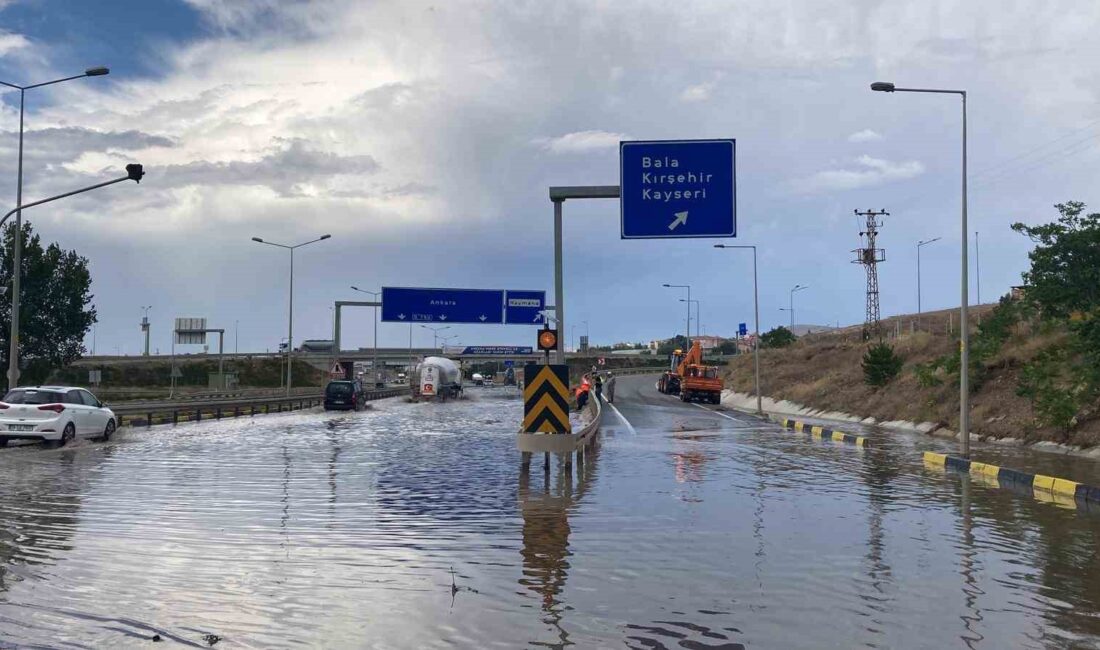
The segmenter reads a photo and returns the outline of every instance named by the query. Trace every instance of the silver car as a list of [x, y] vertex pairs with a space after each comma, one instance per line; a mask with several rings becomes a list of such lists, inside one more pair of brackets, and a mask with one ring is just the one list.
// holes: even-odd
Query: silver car
[[11, 390], [0, 401], [0, 447], [6, 446], [10, 439], [24, 439], [57, 442], [60, 447], [79, 437], [87, 437], [107, 441], [117, 428], [117, 419], [114, 413], [88, 391], [80, 387], [37, 386], [33, 387], [22, 387]]

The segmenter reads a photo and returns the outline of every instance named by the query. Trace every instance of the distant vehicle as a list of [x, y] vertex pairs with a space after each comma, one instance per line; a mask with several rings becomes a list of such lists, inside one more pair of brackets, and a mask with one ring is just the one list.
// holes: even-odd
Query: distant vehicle
[[700, 342], [695, 340], [686, 356], [681, 350], [676, 350], [671, 356], [671, 369], [663, 373], [658, 381], [657, 388], [660, 393], [680, 396], [681, 401], [703, 401], [719, 404], [724, 383], [716, 366], [708, 366], [703, 364]]
[[395, 383], [400, 384], [405, 384], [408, 382], [408, 378], [406, 374], [402, 372], [397, 374], [396, 381]]
[[436, 399], [443, 401], [461, 396], [463, 390], [461, 370], [456, 362], [443, 357], [426, 357], [414, 370], [412, 381], [412, 396], [415, 401]]
[[494, 379], [490, 376], [491, 377], [485, 377], [484, 380], [483, 385], [487, 387], [491, 387], [495, 385], [495, 383]]
[[475, 386], [481, 386], [485, 385], [485, 378], [482, 374], [478, 373], [474, 373], [471, 377], [473, 381]]
[[299, 352], [307, 353], [311, 352], [316, 353], [325, 353], [332, 352], [334, 345], [334, 341], [330, 340], [304, 340], [300, 343]]
[[114, 413], [88, 391], [79, 387], [38, 386], [17, 388], [9, 391], [0, 402], [0, 447], [6, 446], [11, 439], [24, 439], [56, 442], [62, 447], [79, 436], [107, 441], [117, 428], [117, 419]]
[[364, 406], [366, 397], [361, 382], [357, 380], [335, 380], [328, 383], [325, 390], [324, 399], [324, 410], [358, 410]]

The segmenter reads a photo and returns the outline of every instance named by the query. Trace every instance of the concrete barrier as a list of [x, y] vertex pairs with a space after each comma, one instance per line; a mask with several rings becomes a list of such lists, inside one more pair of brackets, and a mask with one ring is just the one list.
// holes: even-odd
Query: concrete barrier
[[959, 471], [984, 480], [982, 482], [993, 487], [1013, 489], [1029, 492], [1038, 499], [1045, 501], [1052, 501], [1059, 505], [1074, 507], [1079, 503], [1089, 504], [1090, 508], [1100, 508], [1100, 488], [1077, 482], [1050, 476], [1025, 472], [938, 453], [925, 451], [922, 456], [926, 467]]
[[870, 446], [867, 438], [835, 430], [824, 426], [807, 423], [786, 418], [775, 418], [774, 420], [781, 424], [787, 429], [807, 434], [816, 439], [823, 440], [829, 440], [851, 444], [861, 447]]

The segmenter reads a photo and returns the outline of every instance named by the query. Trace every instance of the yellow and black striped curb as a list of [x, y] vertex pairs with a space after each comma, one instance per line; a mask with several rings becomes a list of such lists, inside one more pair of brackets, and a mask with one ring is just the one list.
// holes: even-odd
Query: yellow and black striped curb
[[1040, 500], [1053, 501], [1060, 505], [1075, 507], [1078, 502], [1087, 503], [1092, 507], [1100, 507], [1100, 488], [1077, 482], [1050, 476], [1029, 473], [938, 453], [926, 451], [923, 455], [924, 464], [929, 467], [949, 469], [970, 474], [995, 487], [1015, 488], [1029, 491]]
[[864, 437], [846, 433], [841, 431], [834, 430], [830, 428], [785, 418], [778, 421], [787, 429], [811, 435], [815, 439], [836, 441], [856, 445], [862, 447], [866, 447], [870, 445], [869, 440]]

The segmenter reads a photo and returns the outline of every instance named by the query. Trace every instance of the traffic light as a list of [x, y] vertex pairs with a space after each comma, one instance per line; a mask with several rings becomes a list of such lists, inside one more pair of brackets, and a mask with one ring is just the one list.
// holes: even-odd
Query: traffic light
[[143, 165], [139, 164], [127, 164], [126, 167], [128, 178], [140, 183], [140, 181], [144, 175]]
[[539, 351], [548, 352], [554, 351], [557, 349], [558, 341], [558, 329], [547, 329], [540, 330], [537, 339], [537, 346]]

